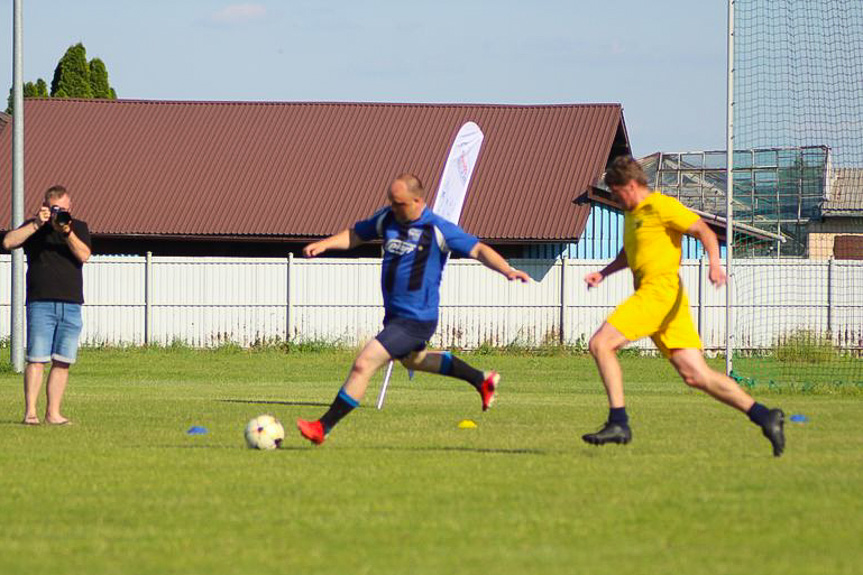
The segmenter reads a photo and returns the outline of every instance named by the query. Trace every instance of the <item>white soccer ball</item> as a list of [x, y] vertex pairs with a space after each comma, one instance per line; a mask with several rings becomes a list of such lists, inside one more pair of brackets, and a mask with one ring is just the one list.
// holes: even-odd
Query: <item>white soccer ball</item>
[[281, 423], [274, 417], [268, 414], [264, 414], [250, 420], [246, 426], [245, 431], [245, 440], [249, 448], [264, 450], [272, 450], [280, 447], [285, 435], [284, 429]]

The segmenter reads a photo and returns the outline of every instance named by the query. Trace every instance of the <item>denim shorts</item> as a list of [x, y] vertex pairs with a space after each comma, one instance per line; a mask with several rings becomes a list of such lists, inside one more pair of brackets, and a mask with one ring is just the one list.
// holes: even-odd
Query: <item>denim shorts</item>
[[27, 304], [27, 348], [26, 361], [32, 363], [46, 363], [52, 360], [73, 364], [76, 360], [79, 337], [83, 327], [80, 304], [55, 301], [35, 301]]

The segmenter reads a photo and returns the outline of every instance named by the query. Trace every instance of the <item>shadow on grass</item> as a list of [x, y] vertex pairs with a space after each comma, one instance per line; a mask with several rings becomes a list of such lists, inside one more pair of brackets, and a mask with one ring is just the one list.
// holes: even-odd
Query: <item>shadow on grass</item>
[[328, 407], [331, 405], [327, 403], [315, 402], [291, 401], [259, 400], [233, 399], [217, 399], [218, 402], [230, 403], [249, 404], [274, 405], [295, 406]]
[[[522, 449], [492, 448], [480, 448], [449, 446], [437, 447], [405, 447], [385, 446], [358, 447], [350, 447], [334, 448], [339, 451], [362, 450], [372, 450], [418, 452], [460, 452], [490, 454], [519, 455], [549, 455], [550, 451], [526, 448]], [[250, 451], [247, 447], [240, 445], [196, 445], [162, 444], [164, 445], [128, 446], [134, 448], [145, 447], [159, 449], [200, 449]], [[314, 446], [304, 445], [283, 445], [275, 451], [298, 451], [313, 452], [319, 449]]]
[[462, 452], [492, 454], [523, 455], [547, 455], [552, 453], [546, 450], [526, 448], [516, 448], [512, 449], [502, 448], [482, 448], [457, 446], [427, 447], [405, 447], [383, 446], [375, 446], [371, 447], [363, 447], [359, 449], [395, 451], [432, 452]]
[[16, 419], [12, 420], [0, 420], [0, 426], [4, 425], [7, 426], [14, 426], [24, 428], [40, 428], [59, 427], [63, 427], [61, 426], [46, 424], [42, 421], [38, 424], [26, 424], [20, 419]]
[[[207, 450], [249, 451], [256, 451], [242, 445], [189, 445], [167, 444], [161, 445], [148, 445], [138, 446], [130, 445], [125, 447], [136, 449], [143, 447], [157, 449], [183, 449], [196, 450], [200, 449]], [[283, 446], [273, 451], [307, 451], [312, 448], [303, 446]]]

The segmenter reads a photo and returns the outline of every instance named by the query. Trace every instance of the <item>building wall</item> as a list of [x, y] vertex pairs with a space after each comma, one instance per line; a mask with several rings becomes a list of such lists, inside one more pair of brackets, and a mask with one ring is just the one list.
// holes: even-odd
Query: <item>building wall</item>
[[813, 223], [809, 226], [808, 249], [809, 259], [824, 260], [834, 257], [834, 244], [836, 236], [847, 235], [863, 236], [863, 218], [837, 217], [835, 218], [826, 218], [822, 221]]
[[[588, 259], [607, 260], [613, 259], [623, 247], [623, 213], [601, 203], [593, 203], [584, 231], [576, 243], [566, 244], [551, 244], [529, 245], [524, 247], [523, 258], [577, 259], [582, 260]], [[705, 254], [698, 239], [684, 235], [682, 242], [682, 254], [684, 260], [698, 260]], [[721, 256], [725, 256], [725, 246], [721, 244]]]

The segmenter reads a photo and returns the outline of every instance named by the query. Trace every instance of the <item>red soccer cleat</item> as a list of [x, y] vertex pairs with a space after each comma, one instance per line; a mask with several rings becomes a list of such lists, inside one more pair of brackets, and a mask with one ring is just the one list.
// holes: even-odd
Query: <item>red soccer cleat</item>
[[303, 437], [304, 437], [316, 445], [320, 445], [325, 441], [326, 437], [322, 423], [319, 421], [309, 421], [298, 419], [297, 422], [297, 427]]
[[484, 380], [478, 389], [482, 399], [482, 410], [485, 411], [489, 409], [495, 400], [496, 392], [499, 385], [500, 375], [493, 370]]

